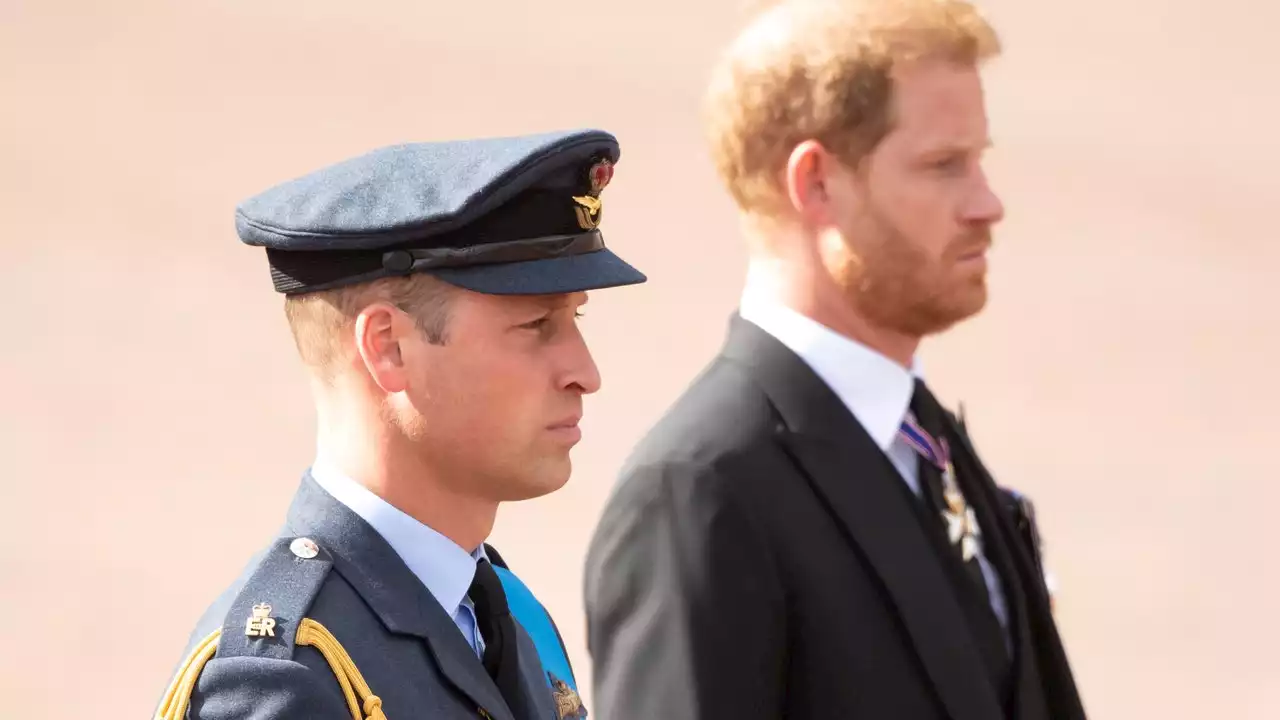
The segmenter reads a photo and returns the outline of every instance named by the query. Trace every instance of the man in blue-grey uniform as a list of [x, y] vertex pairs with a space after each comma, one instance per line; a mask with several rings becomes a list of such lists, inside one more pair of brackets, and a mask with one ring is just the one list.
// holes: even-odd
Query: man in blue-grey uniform
[[549, 494], [569, 480], [570, 450], [579, 440], [583, 396], [600, 388], [600, 377], [576, 322], [589, 290], [642, 283], [645, 276], [605, 248], [601, 233], [602, 195], [620, 155], [617, 140], [602, 130], [581, 130], [528, 136], [400, 145], [383, 148], [286, 182], [242, 203], [235, 216], [239, 237], [247, 245], [263, 247], [316, 401], [318, 433], [316, 461], [304, 475], [279, 536], [201, 618], [155, 717], [207, 719], [476, 718], [538, 720], [587, 717], [559, 632], [544, 608], [487, 542], [499, 504]]

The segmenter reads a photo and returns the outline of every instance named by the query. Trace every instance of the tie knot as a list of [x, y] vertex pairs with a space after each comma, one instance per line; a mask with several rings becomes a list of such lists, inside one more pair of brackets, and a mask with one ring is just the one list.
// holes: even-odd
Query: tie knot
[[942, 409], [921, 378], [916, 377], [914, 383], [914, 389], [907, 415], [902, 424], [899, 434], [901, 438], [926, 460], [941, 470], [949, 460], [949, 452], [945, 443], [942, 421]]
[[481, 617], [499, 617], [509, 613], [508, 607], [501, 581], [491, 563], [486, 559], [480, 559], [477, 563], [475, 575], [468, 591], [468, 595], [474, 604], [477, 615]]

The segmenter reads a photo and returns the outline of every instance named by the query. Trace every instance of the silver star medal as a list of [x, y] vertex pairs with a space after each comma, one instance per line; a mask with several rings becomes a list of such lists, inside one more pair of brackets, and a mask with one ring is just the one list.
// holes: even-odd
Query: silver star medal
[[960, 544], [963, 561], [967, 562], [979, 552], [981, 546], [980, 541], [981, 532], [973, 509], [968, 507], [959, 489], [952, 464], [948, 462], [943, 474], [944, 496], [948, 509], [943, 512], [947, 525], [950, 544]]

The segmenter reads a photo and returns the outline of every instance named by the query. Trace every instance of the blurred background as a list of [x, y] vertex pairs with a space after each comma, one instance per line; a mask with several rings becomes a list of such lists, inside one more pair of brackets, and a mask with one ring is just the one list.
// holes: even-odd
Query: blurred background
[[[0, 354], [0, 700], [22, 718], [140, 718], [152, 713], [197, 616], [277, 527], [313, 451], [311, 403], [261, 251], [239, 245], [231, 222], [235, 203], [279, 181], [384, 144], [599, 125], [616, 133], [624, 146], [603, 228], [609, 243], [651, 276], [647, 285], [596, 294], [583, 324], [606, 382], [589, 402], [572, 483], [559, 494], [503, 510], [493, 541], [557, 616], [591, 706], [582, 612], [581, 564], [587, 541], [625, 453], [717, 349], [740, 288], [744, 261], [731, 205], [716, 183], [701, 141], [697, 106], [712, 59], [743, 21], [739, 0], [498, 3], [288, 1], [0, 0], [0, 305], [8, 313]], [[993, 295], [987, 313], [924, 348], [926, 373], [946, 401], [963, 400], [974, 436], [1000, 481], [1036, 498], [1060, 588], [1059, 619], [1092, 718], [1280, 718], [1276, 544], [1278, 353], [1274, 298], [1280, 242], [1270, 209], [1280, 153], [1274, 6], [1239, 0], [1079, 0], [1067, 3], [990, 0], [984, 3], [1007, 48], [987, 76], [995, 145], [989, 169], [1009, 211], [993, 252]]]

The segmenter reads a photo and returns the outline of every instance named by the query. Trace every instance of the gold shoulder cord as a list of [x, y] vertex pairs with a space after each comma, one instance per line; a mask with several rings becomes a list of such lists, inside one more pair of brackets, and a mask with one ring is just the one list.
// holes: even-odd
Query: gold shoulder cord
[[[314, 647], [323, 655], [340, 684], [353, 720], [386, 720], [379, 697], [373, 694], [352, 659], [333, 635], [318, 622], [305, 618], [300, 623], [296, 638], [296, 645]], [[185, 716], [193, 690], [205, 665], [215, 655], [221, 631], [219, 628], [206, 636], [185, 659], [167, 690], [154, 720], [182, 720]]]

